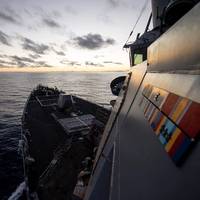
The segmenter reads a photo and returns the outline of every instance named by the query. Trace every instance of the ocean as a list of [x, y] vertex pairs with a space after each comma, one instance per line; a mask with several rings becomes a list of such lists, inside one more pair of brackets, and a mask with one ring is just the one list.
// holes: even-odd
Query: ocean
[[39, 84], [56, 87], [67, 93], [77, 95], [91, 101], [102, 104], [109, 104], [110, 100], [116, 98], [112, 95], [109, 84], [117, 76], [126, 74], [123, 72], [68, 72], [28, 73], [13, 73], [1, 72], [0, 75], [0, 199], [4, 200], [7, 199], [17, 199], [17, 193], [23, 185], [23, 174], [22, 159], [20, 154], [18, 151], [18, 142], [20, 138], [21, 126], [21, 117], [26, 100], [31, 90]]

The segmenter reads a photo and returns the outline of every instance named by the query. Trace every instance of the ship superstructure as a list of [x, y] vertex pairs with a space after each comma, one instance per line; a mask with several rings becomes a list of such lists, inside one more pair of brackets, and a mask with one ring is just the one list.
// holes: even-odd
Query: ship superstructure
[[176, 0], [176, 1], [152, 0], [152, 7], [153, 31], [145, 31], [143, 35], [137, 37], [135, 42], [125, 44], [124, 47], [130, 49], [130, 61], [132, 68], [126, 79], [127, 84], [121, 91], [112, 112], [105, 129], [97, 154], [94, 165], [93, 170], [84, 200], [120, 200], [124, 199], [128, 200], [138, 199], [136, 200], [159, 199], [165, 200], [189, 199], [198, 200], [200, 197], [200, 177], [199, 173], [200, 165], [200, 146], [199, 141], [200, 127], [199, 123], [200, 119], [200, 6], [199, 1]]

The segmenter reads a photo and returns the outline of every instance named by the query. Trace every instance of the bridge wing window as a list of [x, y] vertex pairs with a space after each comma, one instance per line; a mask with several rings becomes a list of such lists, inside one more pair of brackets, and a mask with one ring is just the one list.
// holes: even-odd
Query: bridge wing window
[[129, 55], [130, 61], [130, 66], [134, 66], [141, 63], [147, 59], [147, 50], [145, 48], [141, 49], [137, 49], [130, 47]]
[[143, 54], [134, 54], [134, 65], [135, 65], [139, 64], [143, 62]]

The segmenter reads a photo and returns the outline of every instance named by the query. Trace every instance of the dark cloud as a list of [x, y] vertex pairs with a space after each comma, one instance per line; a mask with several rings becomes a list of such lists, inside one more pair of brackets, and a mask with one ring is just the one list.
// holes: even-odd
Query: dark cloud
[[93, 50], [99, 49], [103, 47], [115, 44], [115, 40], [111, 38], [104, 39], [100, 34], [94, 34], [90, 33], [86, 35], [79, 37], [81, 36], [75, 37], [73, 39], [73, 43], [78, 46], [82, 48]]
[[10, 56], [10, 58], [14, 61], [19, 62], [23, 62], [34, 63], [34, 60], [30, 58], [26, 57], [21, 57], [14, 55], [16, 56]]
[[17, 23], [17, 22], [12, 16], [7, 14], [8, 13], [4, 13], [0, 11], [0, 19], [6, 21], [6, 22]]
[[87, 61], [86, 60], [85, 65], [89, 66], [93, 66], [98, 67], [96, 66], [101, 67], [105, 66], [99, 63], [96, 63]]
[[7, 55], [0, 54], [0, 58], [5, 58], [6, 56]]
[[75, 61], [65, 60], [60, 61], [61, 65], [62, 64], [74, 66], [81, 66], [81, 64], [79, 62]]
[[22, 57], [15, 55], [10, 56], [8, 55], [0, 55], [1, 58], [4, 58], [2, 59], [0, 59], [0, 65], [4, 67], [11, 67], [9, 66], [16, 67], [20, 67], [18, 68], [27, 67], [34, 67], [32, 68], [41, 67], [53, 67], [45, 62], [47, 61], [36, 61], [28, 57], [20, 56]]
[[65, 53], [62, 51], [55, 51], [57, 55], [64, 56], [65, 56]]
[[37, 61], [36, 63], [39, 65], [45, 65], [47, 63], [44, 61]]
[[37, 63], [36, 61], [32, 67], [45, 67], [49, 68], [54, 67], [48, 64], [44, 61], [37, 61]]
[[16, 11], [9, 7], [2, 7], [0, 13], [0, 20], [6, 22], [17, 24], [19, 24], [19, 22], [21, 19], [19, 15], [15, 12]]
[[120, 62], [107, 61], [105, 61], [102, 63], [109, 64], [122, 65], [122, 63]]
[[54, 51], [57, 55], [61, 56], [65, 56], [66, 54], [62, 51], [57, 51], [53, 46], [51, 47], [52, 51]]
[[30, 66], [30, 64], [34, 63], [34, 60], [30, 59], [32, 58], [24, 57], [20, 57], [15, 55], [13, 56], [8, 56], [9, 59], [13, 61], [11, 62], [14, 62], [16, 67], [25, 67]]
[[42, 57], [40, 56], [44, 54], [48, 51], [52, 51], [56, 53], [57, 55], [61, 56], [65, 56], [65, 52], [61, 50], [56, 50], [54, 46], [57, 46], [53, 43], [51, 43], [47, 45], [45, 44], [37, 43], [34, 41], [28, 38], [22, 37], [20, 36], [23, 43], [22, 44], [22, 48], [26, 50], [32, 51], [33, 53], [34, 54], [29, 54], [29, 57], [33, 59], [36, 59]]
[[119, 0], [107, 0], [110, 6], [114, 7], [118, 7], [120, 4]]
[[76, 61], [71, 61], [70, 60], [69, 65], [76, 66], [81, 66], [81, 64]]
[[0, 55], [0, 56], [2, 59], [0, 60], [0, 64], [6, 64], [6, 66], [12, 66], [10, 65], [15, 66], [22, 67], [26, 65], [25, 62], [32, 62], [32, 60], [26, 57], [11, 56], [7, 55], [3, 54], [5, 55]]
[[115, 44], [115, 40], [111, 38], [108, 38], [105, 42], [110, 45], [111, 45]]
[[12, 66], [17, 64], [16, 63], [11, 61], [7, 61], [0, 59], [0, 65], [8, 66]]
[[35, 53], [36, 54], [44, 54], [51, 48], [47, 45], [43, 44], [39, 44], [27, 38], [24, 38], [23, 36], [22, 41], [23, 41], [22, 45], [23, 49], [31, 51]]
[[42, 64], [44, 65], [36, 66], [37, 67], [41, 67], [52, 68], [54, 66], [47, 64]]
[[17, 66], [18, 67], [20, 68], [27, 67], [30, 65], [21, 61], [18, 61]]
[[8, 66], [0, 63], [0, 67], [1, 69], [6, 68], [8, 68]]
[[6, 34], [1, 31], [0, 32], [0, 43], [4, 44], [5, 45], [10, 46], [11, 45], [9, 41], [10, 39], [10, 37]]
[[6, 64], [4, 64], [0, 62], [0, 68], [12, 68], [13, 66]]
[[41, 57], [40, 55], [36, 54], [29, 54], [29, 58], [30, 57], [33, 59], [37, 59]]
[[60, 26], [55, 20], [48, 18], [43, 18], [43, 23], [49, 27], [54, 28], [60, 28]]

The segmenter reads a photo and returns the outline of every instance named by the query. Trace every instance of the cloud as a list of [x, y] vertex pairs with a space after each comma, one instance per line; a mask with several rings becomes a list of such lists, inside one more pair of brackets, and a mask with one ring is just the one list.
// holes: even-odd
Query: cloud
[[30, 57], [33, 59], [37, 59], [41, 57], [40, 55], [36, 54], [29, 54], [29, 58]]
[[4, 58], [2, 59], [0, 59], [0, 65], [3, 67], [16, 67], [20, 68], [25, 67], [34, 67], [32, 68], [41, 67], [53, 67], [50, 65], [46, 63], [48, 62], [44, 61], [36, 61], [28, 57], [13, 55], [12, 56], [8, 55], [0, 55], [1, 58]]
[[60, 61], [61, 65], [62, 64], [73, 66], [81, 66], [81, 64], [79, 62], [75, 61], [65, 60]]
[[39, 44], [27, 38], [22, 37], [22, 42], [23, 40], [22, 46], [24, 50], [26, 50], [34, 52], [36, 54], [45, 54], [47, 50], [48, 51], [50, 49], [48, 45], [43, 44]]
[[107, 61], [105, 61], [102, 63], [109, 64], [122, 65], [122, 63], [120, 62]]
[[0, 54], [0, 58], [3, 58], [8, 57], [6, 55], [2, 54]]
[[67, 48], [66, 44], [63, 43], [60, 47], [63, 51], [67, 51]]
[[43, 18], [43, 23], [49, 27], [52, 28], [60, 28], [60, 26], [55, 20], [48, 18]]
[[15, 66], [20, 67], [25, 67], [30, 66], [30, 64], [34, 63], [34, 60], [30, 59], [32, 58], [24, 57], [20, 57], [15, 55], [13, 56], [8, 56], [9, 59], [13, 61], [12, 62], [16, 63], [15, 64]]
[[20, 62], [25, 62], [32, 63], [35, 61], [33, 59], [26, 57], [21, 57], [14, 55], [16, 56], [10, 56], [10, 57], [13, 61]]
[[28, 58], [24, 57], [13, 56], [5, 55], [1, 55], [1, 58], [5, 58], [0, 60], [0, 64], [5, 67], [8, 66], [12, 66], [23, 67], [27, 66], [26, 62], [30, 62], [32, 61]]
[[21, 19], [19, 15], [12, 9], [9, 7], [5, 7], [7, 8], [2, 7], [1, 9], [4, 9], [0, 11], [0, 20], [6, 22], [17, 24], [19, 24], [19, 22]]
[[65, 55], [64, 51], [57, 51], [53, 46], [51, 47], [52, 51], [54, 51], [57, 55], [61, 56], [65, 56], [66, 54]]
[[100, 34], [95, 34], [89, 33], [89, 34], [82, 36], [75, 37], [72, 39], [74, 44], [77, 46], [81, 47], [82, 48], [93, 50], [100, 49], [100, 48], [115, 44], [115, 40], [111, 38], [104, 39]]
[[110, 45], [111, 45], [115, 44], [115, 40], [111, 38], [108, 38], [105, 42]]
[[57, 55], [64, 56], [65, 56], [65, 53], [62, 51], [55, 51]]
[[9, 36], [1, 31], [0, 32], [0, 43], [5, 44], [3, 45], [11, 46], [10, 41], [9, 43], [10, 37]]
[[40, 56], [46, 54], [47, 51], [52, 51], [56, 53], [56, 54], [60, 56], [64, 56], [66, 55], [64, 51], [60, 50], [57, 50], [54, 48], [55, 44], [53, 43], [48, 44], [48, 45], [40, 43], [36, 43], [36, 42], [28, 38], [27, 38], [20, 36], [20, 37], [22, 41], [22, 48], [29, 51], [33, 52], [34, 53], [30, 53], [29, 56], [30, 58], [35, 59], [42, 57]]
[[123, 0], [106, 0], [108, 6], [111, 8], [115, 9], [119, 7], [124, 8], [133, 8], [132, 4], [136, 5], [137, 7], [134, 6], [135, 9], [139, 8], [138, 7], [138, 1], [133, 1], [133, 3], [129, 2], [131, 1]]
[[31, 67], [45, 67], [49, 68], [54, 67], [48, 64], [44, 61], [37, 61], [33, 63], [35, 64]]
[[120, 4], [119, 0], [108, 0], [109, 5], [113, 7], [118, 7]]
[[2, 65], [7, 66], [5, 65], [9, 66], [16, 65], [16, 63], [11, 61], [7, 61], [0, 59], [0, 65]]
[[14, 19], [16, 18], [14, 18], [10, 15], [9, 15], [6, 13], [4, 13], [0, 11], [0, 20], [4, 20], [4, 21], [13, 23], [17, 23], [18, 22]]
[[97, 63], [86, 61], [85, 64], [87, 66], [93, 66], [98, 67], [96, 66], [101, 67], [105, 66], [99, 63]]
[[14, 67], [7, 64], [2, 64], [0, 61], [0, 68], [11, 68]]

